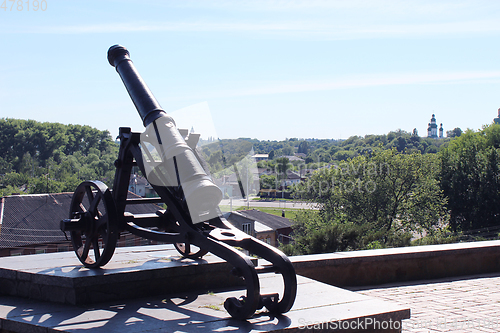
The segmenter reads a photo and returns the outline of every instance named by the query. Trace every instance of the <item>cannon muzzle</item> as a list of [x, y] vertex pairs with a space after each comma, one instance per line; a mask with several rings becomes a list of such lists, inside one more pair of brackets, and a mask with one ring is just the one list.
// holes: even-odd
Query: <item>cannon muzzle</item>
[[111, 65], [116, 68], [134, 104], [140, 115], [144, 125], [146, 127], [152, 122], [160, 117], [167, 116], [167, 113], [163, 110], [142, 78], [136, 69], [130, 57], [129, 51], [124, 47], [120, 45], [114, 45], [109, 48], [108, 53], [108, 60]]

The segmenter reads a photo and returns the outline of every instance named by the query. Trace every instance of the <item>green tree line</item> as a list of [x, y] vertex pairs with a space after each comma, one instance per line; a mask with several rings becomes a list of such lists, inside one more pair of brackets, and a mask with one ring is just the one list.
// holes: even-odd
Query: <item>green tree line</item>
[[454, 137], [458, 137], [462, 133], [461, 129], [457, 128], [448, 132], [448, 137], [440, 140], [420, 137], [415, 131], [411, 133], [400, 129], [387, 134], [379, 135], [353, 136], [345, 140], [321, 139], [302, 139], [292, 138], [280, 141], [261, 140], [246, 138], [218, 140], [206, 145], [201, 148], [202, 155], [210, 167], [211, 173], [216, 173], [240, 160], [253, 149], [253, 153], [269, 154], [269, 160], [260, 162], [258, 167], [275, 169], [278, 163], [278, 159], [284, 156], [293, 156], [297, 153], [303, 159], [303, 163], [293, 162], [294, 165], [300, 164], [305, 168], [316, 168], [320, 165], [348, 160], [358, 156], [369, 155], [379, 151], [394, 149], [400, 152], [419, 152], [423, 154], [436, 153]]
[[105, 181], [109, 185], [113, 182], [114, 170], [114, 161], [117, 155], [118, 145], [112, 140], [108, 131], [103, 131], [84, 125], [64, 125], [59, 123], [39, 122], [32, 120], [7, 119], [3, 118], [0, 121], [0, 181], [1, 185], [0, 192], [2, 196], [14, 193], [49, 193], [69, 191], [73, 191], [81, 180], [93, 179]]

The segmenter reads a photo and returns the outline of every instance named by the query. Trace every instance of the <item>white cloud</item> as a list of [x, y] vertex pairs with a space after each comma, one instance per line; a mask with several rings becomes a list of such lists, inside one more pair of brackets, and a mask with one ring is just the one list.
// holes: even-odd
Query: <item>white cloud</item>
[[457, 35], [483, 33], [500, 33], [500, 25], [497, 20], [472, 21], [441, 23], [389, 24], [366, 24], [362, 25], [336, 24], [303, 21], [287, 22], [275, 22], [271, 23], [263, 22], [256, 23], [248, 22], [228, 22], [224, 23], [204, 22], [177, 22], [161, 23], [139, 22], [123, 24], [119, 23], [61, 26], [30, 27], [5, 29], [4, 32], [19, 33], [66, 34], [113, 33], [140, 32], [208, 32], [231, 33], [245, 33], [257, 35], [261, 37], [277, 37], [297, 39], [341, 40], [352, 39], [379, 38], [407, 38], [423, 36], [429, 37], [444, 35]]
[[415, 0], [408, 0], [404, 1], [396, 0], [289, 0], [214, 0], [210, 1], [202, 0], [186, 0], [182, 1], [172, 0], [168, 2], [154, 0], [149, 3], [168, 5], [169, 7], [188, 8], [205, 8], [248, 11], [249, 10], [264, 12], [265, 11], [283, 11], [326, 10], [354, 10], [358, 11], [368, 10], [372, 11], [375, 10], [377, 14], [384, 13], [395, 14], [399, 15], [405, 13], [432, 15], [433, 14], [446, 15], [467, 11], [469, 14], [472, 9], [476, 11], [496, 6], [494, 2], [486, 0], [461, 0], [457, 1]]
[[[147, 21], [137, 21], [76, 24], [57, 23], [64, 21], [54, 20], [51, 25], [39, 25], [35, 23], [11, 22], [7, 25], [0, 25], [0, 33], [86, 34], [91, 33], [166, 32], [189, 32], [248, 33], [260, 38], [269, 36], [286, 38], [331, 40], [344, 39], [436, 36], [454, 34], [458, 36], [469, 33], [498, 33], [500, 29], [496, 15], [500, 10], [500, 2], [492, 1], [442, 1], [348, 0], [304, 0], [288, 1], [284, 0], [220, 1], [148, 1], [142, 6], [147, 6], [159, 16], [152, 15]], [[175, 18], [169, 18], [163, 14], [175, 7], [176, 12]], [[129, 1], [129, 6], [135, 5], [135, 1]]]
[[228, 98], [235, 97], [279, 94], [290, 93], [297, 93], [368, 87], [395, 85], [430, 84], [460, 84], [467, 83], [471, 84], [500, 82], [500, 71], [463, 71], [464, 72], [420, 73], [406, 73], [365, 75], [347, 76], [332, 80], [289, 82], [262, 82], [250, 84], [245, 87], [232, 88], [223, 88], [216, 90], [205, 90], [198, 96], [191, 95], [187, 96], [176, 96], [181, 99], [188, 97], [198, 99]]

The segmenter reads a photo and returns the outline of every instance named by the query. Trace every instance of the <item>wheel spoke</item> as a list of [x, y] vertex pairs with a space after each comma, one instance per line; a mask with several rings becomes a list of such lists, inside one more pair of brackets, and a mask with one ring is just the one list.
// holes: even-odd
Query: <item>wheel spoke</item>
[[91, 186], [86, 186], [85, 188], [85, 192], [87, 196], [89, 203], [90, 204], [94, 199], [94, 194]]
[[84, 203], [80, 203], [79, 205], [80, 209], [81, 212], [85, 213], [87, 211], [84, 205], [82, 204]]
[[86, 236], [85, 242], [81, 255], [81, 260], [85, 262], [87, 261], [91, 243], [91, 239], [90, 239], [87, 237]]
[[88, 210], [93, 215], [91, 216], [96, 217], [98, 214], [98, 208], [97, 208], [101, 199], [101, 194], [99, 191], [95, 197], [93, 197]]
[[106, 232], [106, 228], [108, 223], [108, 215], [106, 214], [104, 215], [95, 221], [97, 222], [96, 227], [96, 231], [100, 231], [104, 228], [103, 232]]
[[100, 255], [99, 242], [99, 240], [97, 236], [93, 239], [93, 243], [95, 258], [96, 262], [100, 257], [101, 253]]

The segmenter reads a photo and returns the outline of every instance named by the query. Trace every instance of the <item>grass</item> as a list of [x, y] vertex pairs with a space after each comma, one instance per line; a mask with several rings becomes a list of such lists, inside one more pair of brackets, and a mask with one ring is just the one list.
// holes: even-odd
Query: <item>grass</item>
[[[282, 216], [282, 212], [284, 209], [285, 213], [285, 217], [293, 220], [296, 216], [296, 213], [303, 210], [304, 209], [298, 208], [286, 208], [264, 207], [258, 207], [252, 206], [251, 201], [249, 209], [246, 205], [244, 206], [233, 206], [232, 209], [234, 211], [239, 211], [243, 210], [254, 209], [270, 214], [278, 216]], [[227, 212], [232, 208], [228, 205], [219, 205], [220, 209], [224, 212]]]
[[252, 198], [251, 201], [268, 201], [266, 202], [273, 201], [285, 201], [294, 202], [298, 200], [294, 199], [290, 199], [278, 197], [276, 198], [266, 198], [254, 197], [256, 198]]
[[[282, 213], [283, 209], [275, 208], [273, 208], [259, 207], [254, 209], [270, 214], [278, 216], [282, 216]], [[295, 217], [295, 214], [290, 214], [294, 212], [292, 211], [296, 211], [299, 209], [293, 209], [295, 210], [289, 209], [284, 209], [285, 211], [285, 217], [290, 218], [292, 218], [292, 215]]]
[[198, 307], [201, 308], [207, 308], [218, 311], [221, 311], [221, 309], [219, 305], [215, 305], [212, 304], [208, 305], [203, 305]]
[[[257, 207], [252, 208], [269, 214], [270, 214], [278, 216], [282, 216], [282, 213], [283, 209], [277, 208]], [[301, 211], [303, 209], [291, 208], [285, 208], [285, 217], [289, 219], [294, 220], [296, 217], [297, 212]], [[240, 207], [243, 209], [237, 209], [240, 210], [245, 210], [248, 208], [244, 207]]]
[[127, 261], [127, 264], [135, 264], [139, 262], [138, 260], [131, 260]]

